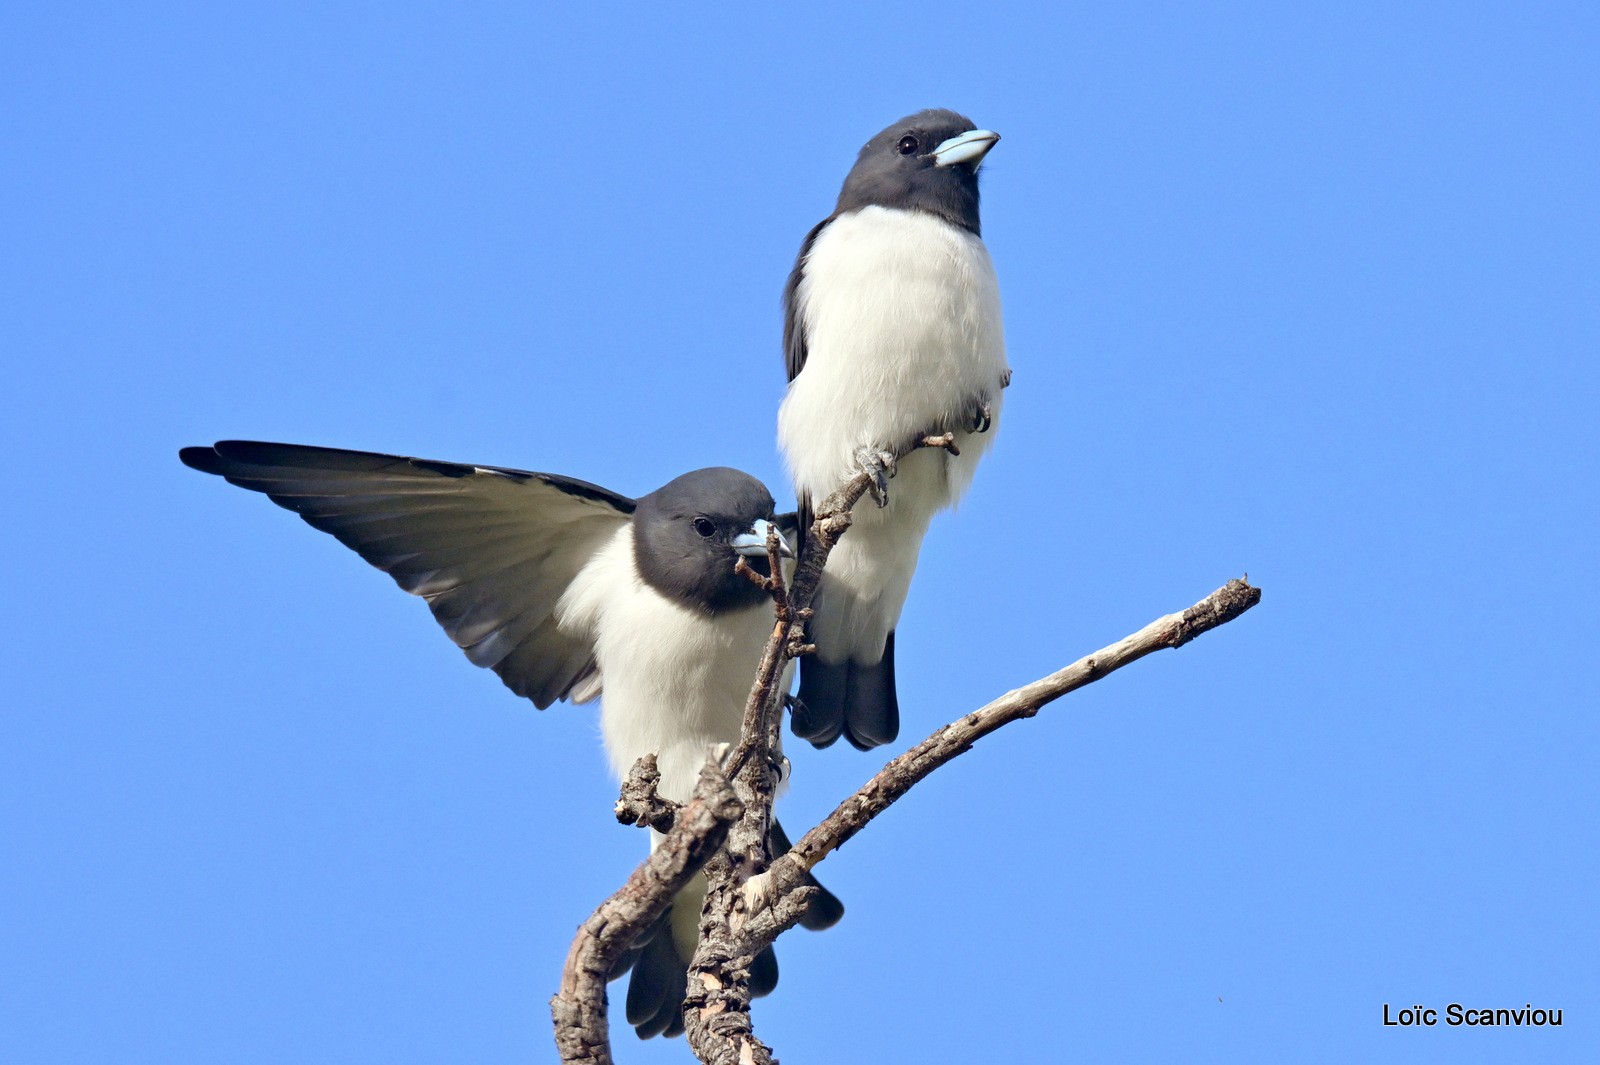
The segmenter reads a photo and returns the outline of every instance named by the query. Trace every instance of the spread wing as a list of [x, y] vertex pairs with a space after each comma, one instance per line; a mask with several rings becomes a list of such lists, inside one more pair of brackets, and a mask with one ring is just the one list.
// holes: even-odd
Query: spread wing
[[783, 335], [783, 348], [788, 381], [793, 381], [803, 369], [807, 358], [806, 330], [799, 304], [799, 287], [804, 275], [806, 261], [817, 235], [832, 220], [832, 216], [819, 223], [807, 233], [785, 286], [783, 298], [785, 317]]
[[185, 464], [266, 496], [339, 540], [392, 577], [402, 589], [425, 599], [442, 628], [475, 664], [493, 669], [511, 690], [544, 708], [575, 693], [587, 698], [598, 692], [594, 650], [588, 640], [559, 630], [554, 606], [583, 566], [629, 520], [636, 501], [586, 482], [542, 473], [450, 463], [363, 452], [272, 443], [222, 441], [211, 447], [184, 448], [179, 455]]

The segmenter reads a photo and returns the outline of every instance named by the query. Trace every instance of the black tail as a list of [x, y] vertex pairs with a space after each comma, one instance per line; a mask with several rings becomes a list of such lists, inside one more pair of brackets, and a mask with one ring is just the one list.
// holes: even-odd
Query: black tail
[[[643, 944], [629, 952], [632, 973], [625, 1002], [625, 1018], [642, 1040], [659, 1035], [670, 1039], [684, 1032], [683, 1007], [687, 981], [687, 961], [680, 957], [672, 935], [669, 910], [647, 935]], [[766, 996], [778, 983], [778, 966], [774, 950], [769, 945], [753, 962], [750, 969], [751, 997]], [[620, 961], [611, 974], [613, 980], [630, 968]]]
[[[613, 967], [607, 978], [613, 981], [632, 969], [625, 1002], [625, 1018], [642, 1040], [658, 1035], [670, 1038], [684, 1033], [683, 1002], [686, 992], [688, 959], [681, 957], [671, 930], [672, 906], [655, 924]], [[808, 874], [804, 883], [819, 888], [819, 894], [813, 898], [799, 924], [813, 932], [833, 926], [843, 915], [842, 902]], [[750, 967], [750, 988], [752, 997], [761, 997], [773, 992], [779, 980], [778, 962], [770, 945], [755, 958]], [[776, 820], [771, 823], [769, 846], [773, 859], [785, 853], [793, 846]]]
[[856, 748], [864, 751], [893, 741], [898, 736], [899, 719], [894, 670], [894, 631], [889, 632], [881, 660], [870, 666], [850, 661], [828, 664], [813, 654], [801, 660], [799, 693], [790, 719], [793, 733], [820, 748], [827, 748], [842, 735]]
[[[806, 886], [818, 888], [818, 894], [813, 897], [800, 921], [801, 926], [811, 931], [821, 931], [833, 926], [842, 918], [844, 911], [843, 903], [808, 872], [803, 882]], [[792, 844], [779, 822], [774, 818], [769, 827], [769, 840], [771, 856], [774, 860], [785, 854], [792, 848]]]

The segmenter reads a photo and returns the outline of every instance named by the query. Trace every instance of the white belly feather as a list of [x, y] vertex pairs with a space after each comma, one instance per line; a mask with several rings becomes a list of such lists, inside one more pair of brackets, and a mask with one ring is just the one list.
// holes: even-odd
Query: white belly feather
[[929, 214], [873, 206], [837, 218], [813, 241], [797, 296], [808, 339], [806, 366], [791, 384], [779, 413], [779, 441], [798, 493], [818, 501], [854, 474], [857, 447], [894, 445], [919, 432], [952, 426], [972, 397], [987, 397], [993, 422], [986, 434], [957, 433], [961, 456], [925, 449], [903, 459], [889, 490], [890, 505], [882, 511], [868, 503], [856, 508], [854, 525], [831, 556], [811, 634], [824, 660], [875, 663], [904, 603], [922, 539], [933, 514], [954, 504], [970, 483], [977, 461], [992, 443], [998, 425], [1007, 371], [997, 281], [982, 240]]
[[640, 578], [635, 563], [632, 525], [624, 527], [580, 572], [556, 606], [562, 629], [593, 634], [603, 687], [600, 725], [614, 772], [623, 777], [642, 754], [656, 753], [661, 774], [660, 794], [674, 801], [687, 801], [712, 745], [738, 742], [744, 706], [775, 619], [770, 602], [712, 617], [663, 597]]

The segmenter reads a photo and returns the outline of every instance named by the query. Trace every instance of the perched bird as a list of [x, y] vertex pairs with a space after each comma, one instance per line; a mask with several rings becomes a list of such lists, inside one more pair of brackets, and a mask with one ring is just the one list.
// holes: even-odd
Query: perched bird
[[[792, 731], [821, 748], [843, 737], [862, 750], [894, 740], [899, 730], [894, 673], [894, 633], [931, 517], [958, 501], [990, 443], [1008, 378], [997, 280], [980, 232], [978, 166], [1000, 136], [949, 110], [926, 110], [897, 121], [867, 141], [846, 178], [833, 213], [806, 234], [784, 292], [784, 353], [790, 382], [778, 416], [778, 437], [799, 498], [802, 536], [814, 505], [863, 467], [875, 475], [881, 509], [857, 508], [852, 526], [830, 555], [808, 631], [817, 653], [804, 659]], [[925, 448], [900, 459], [884, 506], [886, 456], [927, 433], [955, 432], [960, 454]]]
[[[612, 767], [622, 777], [643, 754], [657, 754], [662, 797], [687, 801], [710, 749], [739, 740], [744, 705], [774, 619], [768, 595], [735, 569], [740, 557], [764, 575], [775, 502], [762, 482], [736, 469], [712, 468], [686, 473], [637, 501], [581, 480], [548, 474], [297, 445], [226, 441], [180, 451], [183, 463], [260, 493], [335, 537], [427, 603], [443, 629], [475, 665], [492, 668], [512, 691], [543, 709], [560, 698], [583, 703], [602, 695], [601, 726]], [[626, 1015], [642, 1037], [682, 1032], [681, 1003], [704, 887], [684, 890], [661, 922], [612, 975], [632, 968]], [[824, 891], [802, 923], [811, 928], [828, 927], [843, 913], [838, 900]], [[765, 994], [777, 983], [776, 961], [769, 951], [752, 969], [752, 990]], [[773, 850], [779, 853], [789, 845], [774, 825]]]

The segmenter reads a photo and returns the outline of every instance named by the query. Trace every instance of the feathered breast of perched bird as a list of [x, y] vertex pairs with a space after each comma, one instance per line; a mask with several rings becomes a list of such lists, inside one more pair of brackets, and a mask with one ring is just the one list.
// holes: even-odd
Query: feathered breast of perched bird
[[[870, 206], [837, 217], [819, 232], [808, 252], [796, 296], [807, 343], [805, 367], [791, 383], [779, 416], [779, 436], [798, 487], [819, 500], [855, 472], [854, 451], [861, 446], [897, 446], [909, 432], [964, 429], [968, 412], [951, 409], [952, 396], [987, 398], [992, 420], [997, 420], [1007, 370], [997, 280], [982, 239], [927, 212]], [[978, 458], [994, 435], [990, 433], [965, 437], [959, 459], [943, 454], [915, 454], [903, 463], [890, 506], [912, 486], [907, 479], [926, 482], [929, 513], [956, 500], [969, 483]], [[803, 432], [805, 447], [789, 443]]]
[[639, 756], [655, 752], [662, 777], [660, 793], [671, 801], [687, 801], [712, 745], [738, 742], [744, 706], [774, 622], [772, 602], [764, 599], [754, 606], [711, 613], [664, 597], [645, 583], [636, 566], [633, 526], [623, 527], [574, 580], [556, 608], [563, 630], [594, 634], [596, 661], [603, 687], [601, 725], [607, 751], [618, 777], [625, 777]]

